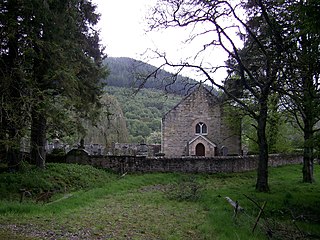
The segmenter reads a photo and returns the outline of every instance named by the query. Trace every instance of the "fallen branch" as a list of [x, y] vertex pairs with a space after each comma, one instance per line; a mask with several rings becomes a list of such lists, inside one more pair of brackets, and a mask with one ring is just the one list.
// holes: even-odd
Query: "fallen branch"
[[252, 230], [252, 234], [254, 232], [257, 225], [259, 221], [261, 216], [263, 213], [265, 206], [267, 202], [265, 201], [262, 206], [261, 208], [260, 206], [260, 210], [256, 220], [254, 226]]
[[244, 194], [243, 195], [252, 202], [261, 210], [261, 206], [254, 200], [248, 196]]
[[238, 201], [234, 201], [230, 198], [229, 197], [225, 197], [225, 198], [234, 209], [234, 217], [236, 217], [238, 212], [241, 211], [245, 210], [244, 209], [244, 208], [241, 207], [238, 203]]
[[[255, 200], [244, 194], [243, 195], [253, 203], [256, 205], [259, 210], [259, 212], [255, 222], [254, 226], [252, 230], [252, 234], [254, 232], [257, 225], [262, 215], [263, 213], [264, 215], [264, 209], [267, 202], [265, 201], [261, 207]], [[267, 219], [265, 219], [266, 224], [265, 226], [267, 229], [267, 235], [271, 238], [273, 233], [271, 232], [273, 232], [271, 228], [270, 229], [270, 224], [269, 224]]]
[[120, 177], [119, 175], [119, 178], [122, 178], [127, 175], [128, 172], [123, 173]]

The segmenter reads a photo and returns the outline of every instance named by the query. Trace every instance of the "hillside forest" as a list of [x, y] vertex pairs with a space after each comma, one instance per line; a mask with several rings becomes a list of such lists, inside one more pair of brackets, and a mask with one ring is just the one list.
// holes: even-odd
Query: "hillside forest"
[[[90, 121], [85, 121], [84, 127], [85, 133], [85, 143], [90, 144], [101, 144], [109, 148], [113, 142], [124, 143], [138, 143], [145, 142], [151, 144], [160, 144], [161, 140], [161, 117], [180, 101], [182, 97], [194, 88], [197, 83], [192, 79], [180, 77], [171, 79], [172, 75], [166, 71], [162, 71], [160, 79], [161, 81], [155, 78], [149, 79], [143, 84], [143, 80], [147, 73], [156, 68], [148, 64], [128, 58], [107, 58], [104, 62], [109, 71], [109, 76], [103, 81], [107, 84], [104, 89], [104, 93], [101, 99], [102, 106], [99, 118], [93, 123]], [[167, 83], [169, 78], [172, 82]], [[77, 139], [72, 140], [77, 142]]]
[[[199, 83], [191, 79], [180, 77], [176, 82], [172, 79], [173, 83], [168, 85], [171, 87], [167, 91], [165, 82], [172, 76], [170, 73], [163, 71], [160, 77], [147, 80], [143, 87], [138, 84], [138, 75], [142, 79], [143, 74], [152, 71], [156, 67], [128, 58], [108, 58], [104, 61], [109, 70], [109, 75], [105, 80], [106, 83], [105, 92], [102, 98], [102, 112], [95, 126], [87, 122], [85, 126], [86, 130], [85, 142], [89, 144], [96, 143], [109, 147], [112, 142], [131, 143], [138, 143], [145, 142], [149, 144], [161, 144], [161, 119], [163, 115], [182, 100], [184, 96], [190, 93]], [[270, 149], [270, 153], [289, 153], [301, 151], [303, 144], [303, 137], [301, 132], [295, 124], [294, 119], [290, 119], [286, 113], [275, 112], [270, 119], [267, 129], [268, 138]], [[258, 152], [258, 147], [256, 141], [256, 134], [253, 120], [248, 116], [235, 114], [230, 112], [230, 125], [233, 117], [242, 117], [242, 143], [245, 149], [249, 154]], [[214, 94], [219, 94], [217, 90]]]

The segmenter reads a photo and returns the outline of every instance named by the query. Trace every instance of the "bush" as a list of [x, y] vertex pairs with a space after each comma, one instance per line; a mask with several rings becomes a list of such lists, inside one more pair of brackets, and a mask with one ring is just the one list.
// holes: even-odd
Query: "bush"
[[14, 173], [0, 173], [0, 198], [5, 199], [18, 200], [20, 189], [25, 189], [31, 191], [33, 196], [34, 196], [44, 191], [52, 191], [57, 192], [74, 191], [82, 189], [87, 189], [104, 185], [106, 183], [114, 176], [103, 170], [95, 168], [91, 166], [82, 166], [74, 164], [70, 164], [48, 163], [46, 169], [38, 169], [33, 166], [25, 164], [24, 169]]
[[46, 162], [49, 163], [66, 163], [66, 153], [64, 149], [53, 149], [51, 153], [46, 155]]

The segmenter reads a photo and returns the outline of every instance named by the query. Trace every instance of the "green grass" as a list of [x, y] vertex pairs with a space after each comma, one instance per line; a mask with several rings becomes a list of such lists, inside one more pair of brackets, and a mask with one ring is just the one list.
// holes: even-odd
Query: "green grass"
[[[320, 186], [317, 180], [314, 184], [305, 184], [301, 182], [302, 174], [300, 165], [289, 166], [270, 169], [269, 173], [270, 193], [259, 193], [254, 190], [256, 172], [252, 172], [232, 174], [166, 174], [162, 173], [146, 174], [129, 174], [122, 178], [115, 174], [87, 166], [59, 164], [48, 164], [48, 168], [44, 172], [28, 166], [21, 172], [12, 174], [6, 173], [0, 174], [0, 191], [1, 195], [0, 206], [0, 239], [67, 239], [78, 237], [78, 239], [267, 239], [266, 232], [272, 233], [273, 239], [291, 239], [295, 238], [306, 239], [320, 236]], [[17, 192], [21, 187], [32, 189], [36, 194], [42, 190], [57, 189], [49, 203], [35, 203], [35, 196], [29, 197], [19, 204], [19, 196]], [[238, 201], [245, 210], [234, 216], [233, 210], [226, 200], [226, 196]], [[265, 210], [253, 234], [252, 230], [259, 210], [250, 199], [261, 205], [266, 202]], [[315, 178], [317, 179], [320, 168], [317, 164], [315, 168]]]

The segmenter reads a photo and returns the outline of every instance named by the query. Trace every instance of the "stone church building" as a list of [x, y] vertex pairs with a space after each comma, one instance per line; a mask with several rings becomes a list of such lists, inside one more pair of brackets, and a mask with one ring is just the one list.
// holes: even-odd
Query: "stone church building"
[[209, 157], [225, 155], [241, 155], [240, 126], [240, 119], [237, 127], [231, 126], [225, 115], [223, 100], [213, 94], [201, 85], [190, 94], [183, 99], [183, 100], [162, 117], [162, 138], [161, 151], [168, 157], [195, 156], [200, 156]]

